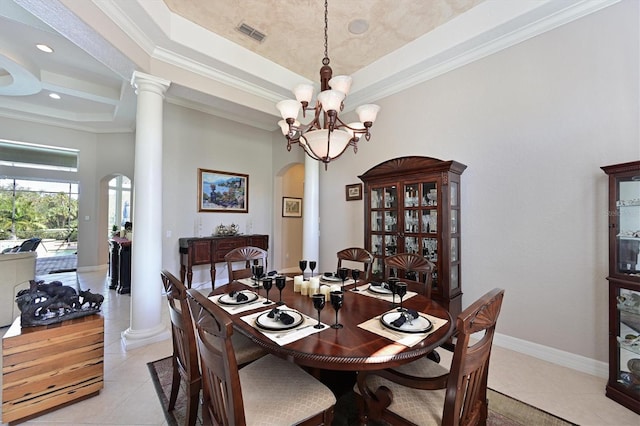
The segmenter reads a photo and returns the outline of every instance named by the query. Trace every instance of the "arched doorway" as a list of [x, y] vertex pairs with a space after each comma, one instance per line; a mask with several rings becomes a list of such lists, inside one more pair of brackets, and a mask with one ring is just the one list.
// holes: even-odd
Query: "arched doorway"
[[282, 203], [283, 197], [303, 198], [304, 188], [304, 164], [300, 163], [293, 163], [285, 166], [275, 175], [274, 194], [274, 235], [271, 243], [273, 258], [273, 267], [279, 271], [298, 271], [298, 261], [302, 258], [303, 219], [300, 217], [283, 217], [282, 212]]

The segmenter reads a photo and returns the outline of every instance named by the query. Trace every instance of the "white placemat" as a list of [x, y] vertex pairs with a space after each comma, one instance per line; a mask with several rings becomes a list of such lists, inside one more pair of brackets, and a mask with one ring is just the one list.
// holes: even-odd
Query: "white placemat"
[[375, 317], [357, 326], [361, 328], [384, 337], [408, 347], [412, 347], [437, 330], [448, 322], [447, 320], [436, 317], [424, 313], [420, 313], [432, 322], [433, 328], [427, 332], [423, 333], [405, 333], [389, 329], [382, 324], [380, 320], [381, 315]]
[[[321, 322], [325, 327], [321, 329], [317, 329], [312, 326], [317, 325], [317, 319], [314, 319], [304, 314], [300, 313], [304, 319], [303, 323], [291, 330], [273, 331], [264, 330], [256, 326], [255, 319], [265, 311], [259, 312], [247, 315], [241, 318], [243, 320], [273, 341], [282, 346], [321, 331], [329, 329], [331, 328], [327, 325]], [[277, 308], [284, 310], [294, 310], [284, 305], [282, 305]]]
[[[263, 303], [267, 300], [262, 296], [258, 295], [258, 299], [254, 301], [245, 304], [237, 305], [227, 305], [219, 303], [218, 299], [224, 294], [217, 295], [211, 296], [208, 298], [227, 312], [233, 315], [248, 311], [257, 309], [262, 307], [266, 307], [273, 308], [276, 304], [272, 301], [270, 301], [270, 304], [266, 305]], [[249, 291], [243, 291], [246, 293]]]
[[[352, 292], [366, 296], [372, 297], [390, 302], [394, 301], [393, 300], [393, 294], [386, 294], [376, 293], [369, 290], [370, 284], [366, 284], [361, 286], [357, 287], [358, 291], [351, 290]], [[403, 298], [403, 302], [404, 301], [416, 295], [417, 293], [412, 291], [408, 291]], [[395, 303], [399, 304], [400, 300], [399, 296], [395, 295]]]

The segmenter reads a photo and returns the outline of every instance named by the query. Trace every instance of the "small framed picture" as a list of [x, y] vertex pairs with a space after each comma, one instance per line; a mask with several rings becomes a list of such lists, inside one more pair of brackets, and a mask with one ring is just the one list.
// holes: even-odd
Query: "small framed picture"
[[302, 199], [300, 198], [287, 197], [283, 197], [282, 208], [282, 217], [302, 217]]
[[362, 185], [363, 184], [360, 183], [356, 184], [346, 185], [346, 201], [361, 200], [363, 196], [362, 195]]

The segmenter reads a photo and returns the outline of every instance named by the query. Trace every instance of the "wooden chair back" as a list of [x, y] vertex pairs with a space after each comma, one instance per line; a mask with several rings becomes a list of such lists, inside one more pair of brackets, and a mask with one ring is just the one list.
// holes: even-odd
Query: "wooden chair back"
[[173, 362], [174, 374], [169, 404], [169, 411], [174, 408], [180, 385], [180, 378], [185, 381], [189, 403], [187, 413], [188, 424], [194, 425], [197, 417], [198, 398], [201, 387], [201, 377], [193, 323], [187, 303], [186, 287], [170, 272], [163, 270], [160, 275], [166, 292], [168, 302], [172, 333], [173, 349]]
[[424, 283], [424, 289], [423, 294], [430, 298], [432, 287], [432, 274], [435, 269], [435, 265], [425, 258], [417, 254], [409, 253], [400, 253], [384, 258], [385, 272], [385, 278], [389, 278], [390, 276], [394, 276]]
[[337, 263], [337, 268], [341, 268], [344, 261], [363, 263], [363, 274], [359, 277], [368, 281], [368, 282], [372, 280], [372, 266], [374, 258], [370, 252], [362, 248], [352, 247], [341, 250], [337, 253], [338, 262]]
[[[264, 268], [264, 273], [268, 273], [267, 266], [267, 258], [268, 254], [266, 250], [257, 247], [249, 246], [245, 246], [236, 248], [227, 253], [224, 258], [227, 265], [229, 280], [231, 282], [239, 279], [251, 277], [251, 265], [261, 264]], [[239, 262], [244, 262], [244, 268], [240, 269], [233, 269], [233, 264]]]
[[[456, 343], [449, 371], [432, 362], [421, 359], [399, 367], [397, 372], [393, 369], [360, 372], [357, 379], [359, 392], [369, 398], [367, 404], [368, 414], [374, 414], [373, 418], [382, 418], [395, 425], [416, 425], [415, 409], [429, 412], [421, 415], [430, 419], [441, 418], [441, 424], [454, 426], [486, 424], [488, 412], [487, 394], [487, 384], [489, 363], [496, 323], [499, 315], [504, 294], [504, 289], [493, 289], [481, 297], [462, 312], [456, 319]], [[393, 391], [384, 383], [376, 389], [369, 388], [368, 383], [372, 376], [379, 376], [392, 382]], [[396, 396], [403, 402], [393, 412], [387, 409]], [[434, 376], [423, 374], [433, 366], [438, 373]], [[445, 389], [444, 394], [435, 394], [428, 391]], [[414, 417], [411, 421], [402, 417], [403, 412]], [[439, 399], [445, 404], [442, 409], [434, 403]], [[421, 389], [425, 394], [413, 393], [411, 389]], [[407, 374], [412, 371], [423, 376]], [[432, 402], [420, 404], [427, 398]], [[439, 413], [431, 412], [438, 409]], [[371, 383], [376, 383], [375, 378]]]
[[[500, 312], [504, 293], [504, 289], [494, 289], [484, 295], [463, 311], [457, 318], [457, 338], [448, 380], [443, 417], [443, 424], [479, 424], [483, 418], [486, 422], [488, 408], [486, 395], [489, 363], [496, 323]], [[484, 333], [477, 341], [471, 342], [471, 336], [480, 332]]]
[[188, 294], [188, 305], [195, 324], [196, 343], [200, 354], [201, 366], [203, 378], [203, 392], [202, 407], [204, 424], [223, 425], [245, 425], [244, 407], [237, 364], [231, 340], [233, 329], [231, 320], [225, 315], [223, 310], [195, 289], [189, 289]]

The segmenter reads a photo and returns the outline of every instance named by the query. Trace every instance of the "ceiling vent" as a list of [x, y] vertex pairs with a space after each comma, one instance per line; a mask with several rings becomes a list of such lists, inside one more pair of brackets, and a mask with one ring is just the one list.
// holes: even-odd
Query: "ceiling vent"
[[255, 40], [259, 42], [261, 42], [265, 39], [266, 35], [258, 31], [254, 28], [244, 23], [241, 23], [236, 29], [240, 32]]

